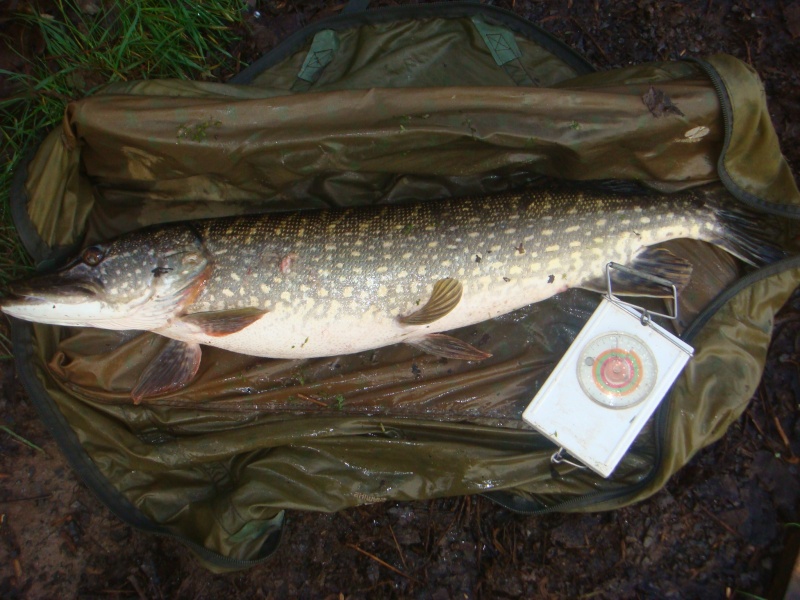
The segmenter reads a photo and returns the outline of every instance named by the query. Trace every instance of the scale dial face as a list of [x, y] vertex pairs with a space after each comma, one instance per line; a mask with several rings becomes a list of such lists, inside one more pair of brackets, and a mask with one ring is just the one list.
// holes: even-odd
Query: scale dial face
[[621, 332], [611, 332], [599, 336], [588, 343], [580, 353], [577, 366], [577, 376], [582, 389], [592, 400], [606, 407], [620, 409], [632, 407], [644, 400], [653, 389], [657, 381], [657, 365], [655, 356], [648, 346], [636, 336]]

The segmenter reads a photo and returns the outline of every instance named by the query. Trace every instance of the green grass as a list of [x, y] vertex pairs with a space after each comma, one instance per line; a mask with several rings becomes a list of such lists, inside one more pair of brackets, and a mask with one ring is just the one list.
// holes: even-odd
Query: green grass
[[242, 0], [178, 0], [170, 3], [159, 0], [121, 0], [112, 4], [97, 2], [98, 12], [92, 15], [82, 13], [72, 1], [58, 0], [52, 13], [20, 14], [16, 16], [25, 26], [41, 33], [45, 49], [40, 56], [26, 58], [26, 73], [1, 72], [13, 84], [14, 94], [0, 100], [0, 123], [2, 123], [4, 166], [0, 175], [0, 286], [28, 272], [31, 266], [11, 224], [9, 201], [11, 182], [20, 160], [41, 139], [42, 134], [58, 126], [67, 103], [88, 95], [110, 82], [158, 78], [215, 79], [217, 73], [231, 73], [240, 70], [236, 60], [226, 51], [235, 41], [235, 27], [241, 24]]

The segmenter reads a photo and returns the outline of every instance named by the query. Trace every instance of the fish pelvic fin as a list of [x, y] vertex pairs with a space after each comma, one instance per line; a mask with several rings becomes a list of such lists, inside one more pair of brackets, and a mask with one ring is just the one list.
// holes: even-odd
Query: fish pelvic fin
[[426, 353], [441, 357], [460, 360], [479, 361], [483, 360], [492, 356], [491, 354], [482, 351], [468, 343], [454, 337], [444, 334], [437, 333], [433, 334], [428, 334], [419, 339], [405, 342], [405, 343]]
[[404, 325], [424, 325], [429, 324], [443, 317], [453, 310], [459, 304], [463, 291], [463, 286], [458, 280], [451, 278], [445, 278], [437, 281], [434, 285], [431, 296], [426, 304], [418, 310], [408, 315], [398, 317], [398, 321]]
[[222, 337], [242, 330], [257, 321], [266, 314], [268, 310], [252, 307], [238, 309], [195, 313], [181, 317], [180, 321], [186, 324], [197, 328], [207, 335], [214, 337]]
[[193, 380], [199, 368], [202, 352], [199, 344], [186, 342], [170, 339], [164, 346], [161, 351], [149, 364], [140, 375], [131, 393], [134, 404], [138, 405], [144, 399], [180, 389]]

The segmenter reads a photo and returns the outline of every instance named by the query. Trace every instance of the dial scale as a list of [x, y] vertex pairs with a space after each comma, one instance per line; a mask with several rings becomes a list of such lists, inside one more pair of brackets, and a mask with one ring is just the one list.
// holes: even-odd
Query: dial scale
[[656, 385], [658, 369], [656, 359], [649, 347], [639, 338], [621, 331], [602, 334], [587, 343], [579, 355], [576, 374], [581, 387], [589, 398], [609, 408], [627, 408], [633, 406], [646, 399]]
[[642, 313], [629, 305], [605, 297], [523, 414], [523, 419], [559, 446], [603, 477], [610, 475], [656, 408], [693, 353], [693, 349], [662, 327], [651, 321], [643, 322]]

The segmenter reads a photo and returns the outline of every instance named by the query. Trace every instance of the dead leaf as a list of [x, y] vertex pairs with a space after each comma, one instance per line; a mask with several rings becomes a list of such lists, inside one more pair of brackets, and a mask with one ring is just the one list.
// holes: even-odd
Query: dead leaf
[[679, 109], [663, 91], [655, 88], [654, 86], [650, 86], [649, 90], [642, 97], [643, 102], [654, 117], [660, 117], [668, 114], [672, 114], [680, 116], [685, 116], [683, 112]]

